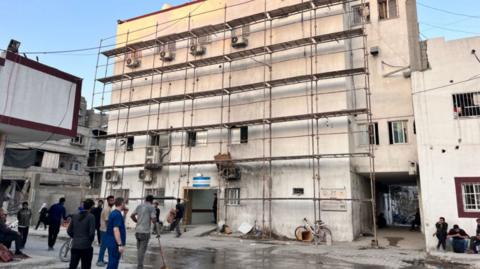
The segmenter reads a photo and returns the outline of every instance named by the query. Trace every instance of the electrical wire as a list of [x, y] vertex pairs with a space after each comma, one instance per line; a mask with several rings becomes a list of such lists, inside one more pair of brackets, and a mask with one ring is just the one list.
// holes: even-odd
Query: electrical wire
[[436, 28], [452, 32], [456, 32], [456, 33], [460, 32], [463, 33], [476, 35], [480, 35], [480, 32], [474, 32], [466, 31], [458, 29], [450, 28], [441, 26], [428, 23], [422, 22], [421, 21], [418, 23], [425, 25], [435, 28]]
[[412, 95], [415, 95], [421, 93], [433, 91], [438, 90], [452, 86], [464, 83], [475, 80], [480, 79], [480, 74], [478, 74], [468, 79], [457, 82], [446, 84], [439, 86], [427, 89], [412, 93]]
[[480, 19], [480, 16], [478, 15], [473, 15], [456, 12], [451, 11], [435, 7], [427, 5], [417, 1], [417, 4], [420, 6], [434, 10], [448, 14], [452, 15], [459, 16], [476, 19]]

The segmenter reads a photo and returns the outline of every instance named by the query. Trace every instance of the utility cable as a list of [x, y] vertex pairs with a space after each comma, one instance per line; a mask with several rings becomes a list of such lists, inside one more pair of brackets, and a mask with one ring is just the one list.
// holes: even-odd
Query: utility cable
[[476, 19], [480, 19], [480, 15], [473, 15], [456, 12], [454, 12], [447, 10], [431, 6], [427, 5], [417, 1], [417, 4], [420, 6], [434, 10], [448, 14], [458, 16], [466, 17]]

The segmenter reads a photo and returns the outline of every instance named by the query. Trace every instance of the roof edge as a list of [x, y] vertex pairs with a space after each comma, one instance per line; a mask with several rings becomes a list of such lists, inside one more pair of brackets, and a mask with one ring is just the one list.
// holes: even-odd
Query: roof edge
[[157, 11], [149, 13], [135, 17], [120, 21], [123, 23], [126, 22], [130, 22], [139, 19], [154, 15], [162, 13], [171, 11], [177, 9], [194, 4], [195, 4], [207, 1], [208, 0], [196, 0], [194, 1], [193, 1], [178, 5], [170, 7], [171, 8], [164, 9]]

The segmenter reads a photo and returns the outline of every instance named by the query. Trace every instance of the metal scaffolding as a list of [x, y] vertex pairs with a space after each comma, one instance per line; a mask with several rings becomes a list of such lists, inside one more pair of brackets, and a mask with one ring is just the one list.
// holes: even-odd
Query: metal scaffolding
[[[335, 32], [320, 35], [317, 23], [319, 18], [318, 10], [335, 6], [340, 7], [344, 15], [349, 13], [349, 2], [356, 2], [365, 5], [365, 0], [312, 0], [267, 11], [267, 1], [264, 0], [264, 11], [226, 21], [228, 5], [224, 5], [224, 22], [192, 28], [192, 13], [185, 18], [187, 27], [186, 31], [159, 36], [159, 23], [154, 26], [153, 38], [129, 43], [130, 32], [126, 33], [123, 45], [107, 51], [99, 52], [96, 69], [95, 79], [102, 84], [100, 92], [93, 91], [93, 98], [101, 94], [101, 102], [94, 107], [103, 113], [115, 113], [117, 118], [110, 118], [110, 122], [116, 121], [116, 127], [110, 126], [108, 134], [97, 137], [114, 141], [113, 163], [98, 168], [106, 170], [121, 170], [122, 176], [126, 168], [146, 168], [145, 163], [126, 163], [126, 155], [123, 151], [123, 159], [118, 163], [117, 156], [122, 150], [118, 148], [120, 139], [138, 136], [161, 134], [168, 134], [170, 151], [172, 147], [171, 136], [175, 133], [181, 133], [180, 155], [178, 161], [163, 161], [161, 166], [177, 166], [179, 170], [177, 197], [181, 197], [180, 190], [181, 182], [186, 178], [187, 196], [190, 183], [191, 166], [251, 163], [261, 165], [261, 175], [262, 197], [245, 197], [238, 200], [262, 201], [262, 229], [272, 236], [272, 201], [281, 200], [312, 200], [315, 220], [321, 218], [321, 201], [325, 200], [367, 202], [371, 203], [374, 235], [376, 240], [375, 207], [375, 178], [374, 147], [370, 144], [366, 152], [347, 152], [322, 154], [320, 147], [320, 120], [341, 117], [353, 117], [363, 115], [368, 125], [372, 125], [372, 119], [369, 84], [367, 41], [364, 17], [361, 25]], [[368, 199], [352, 198], [338, 199], [321, 197], [321, 159], [333, 159], [336, 158], [368, 158], [371, 195]], [[220, 131], [219, 152], [230, 152], [231, 140], [230, 127], [259, 126], [261, 130], [262, 152], [261, 156], [223, 160], [210, 159], [204, 160], [191, 160], [192, 147], [187, 144], [187, 132], [216, 129]], [[306, 198], [296, 197], [273, 197], [272, 162], [288, 160], [305, 160], [309, 162], [312, 172], [313, 197]], [[362, 87], [347, 89], [356, 97], [357, 91], [363, 92], [365, 96], [365, 107], [330, 110], [321, 109], [321, 81], [341, 78], [352, 81], [359, 78], [364, 78]], [[275, 156], [272, 151], [272, 141], [277, 138], [272, 135], [272, 126], [282, 123], [300, 121], [308, 122], [308, 133], [306, 137], [310, 146], [309, 154]], [[174, 42], [186, 41], [187, 49], [198, 42], [199, 38], [214, 35], [221, 36], [222, 54], [215, 56], [199, 56], [186, 53], [185, 59], [171, 63], [164, 61], [157, 67], [156, 58], [160, 52], [156, 48], [165, 47]], [[340, 51], [329, 52], [332, 54], [362, 52], [362, 67], [347, 66], [345, 69], [320, 72], [317, 68], [321, 55], [318, 50], [319, 45], [343, 41], [347, 42], [355, 39], [360, 40], [361, 48], [350, 48]], [[272, 111], [273, 95], [278, 87], [297, 84], [309, 85], [305, 91], [308, 113], [304, 113], [285, 116], [274, 116]], [[227, 53], [227, 33], [244, 25], [263, 25], [263, 45], [252, 48], [243, 48]], [[300, 48], [304, 49], [305, 74], [278, 78], [274, 78], [274, 54]], [[262, 107], [262, 116], [255, 119], [236, 121], [231, 120], [232, 97], [255, 91], [261, 93], [262, 97], [257, 101]], [[245, 59], [251, 59], [263, 66], [263, 81], [232, 86], [232, 64]], [[303, 37], [298, 39], [275, 43], [273, 38], [274, 22], [295, 15], [301, 15]], [[219, 107], [220, 121], [207, 124], [195, 124], [194, 119], [197, 100], [215, 97], [221, 98]], [[199, 89], [197, 68], [219, 65], [222, 83], [213, 89]], [[161, 107], [175, 102], [181, 104], [182, 121], [180, 125], [160, 128]], [[130, 53], [154, 49], [152, 67], [143, 67], [136, 70], [126, 70], [126, 56]], [[174, 72], [183, 72], [183, 94], [164, 94], [166, 86], [163, 75]], [[130, 131], [128, 122], [135, 116], [129, 116], [132, 108], [148, 108], [147, 127], [142, 130]], [[134, 99], [130, 90], [138, 80], [150, 78], [150, 95]], [[111, 88], [110, 94], [119, 97], [108, 105], [103, 102], [108, 93], [107, 87]], [[227, 198], [218, 199], [224, 202], [224, 220], [227, 221]], [[219, 187], [228, 188], [229, 180], [220, 180]], [[108, 70], [113, 66], [118, 72], [108, 76]], [[100, 65], [100, 56], [106, 56], [106, 64]], [[103, 76], [98, 79], [99, 68], [105, 68]], [[368, 128], [369, 138], [373, 138], [373, 130]], [[124, 100], [124, 90], [129, 92], [128, 99]], [[156, 117], [156, 123], [151, 122], [152, 112]], [[123, 119], [125, 123], [122, 131], [119, 124]], [[261, 63], [253, 57], [263, 57]], [[121, 118], [121, 112], [126, 112], [126, 118]], [[309, 35], [305, 34], [304, 27], [308, 27]], [[109, 190], [113, 190], [113, 184], [109, 184]], [[114, 61], [119, 57], [123, 57], [121, 61]], [[156, 112], [151, 106], [158, 106]], [[158, 86], [158, 94], [153, 90]], [[354, 134], [350, 129], [346, 134]], [[224, 131], [228, 138], [224, 141]], [[145, 187], [142, 182], [142, 195]], [[219, 178], [223, 177], [219, 169]]]

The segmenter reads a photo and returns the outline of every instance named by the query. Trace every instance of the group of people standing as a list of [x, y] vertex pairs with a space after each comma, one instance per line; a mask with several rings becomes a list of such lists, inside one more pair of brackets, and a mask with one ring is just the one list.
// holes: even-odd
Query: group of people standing
[[[39, 219], [35, 229], [39, 228], [42, 223], [46, 229], [48, 225], [48, 250], [54, 250], [55, 243], [61, 226], [70, 218], [67, 233], [72, 239], [71, 258], [69, 268], [74, 269], [81, 263], [81, 269], [90, 269], [93, 257], [93, 244], [96, 234], [100, 248], [96, 265], [101, 267], [105, 266], [109, 269], [114, 269], [118, 268], [121, 257], [125, 250], [126, 238], [125, 220], [128, 210], [122, 197], [107, 196], [105, 207], [103, 200], [98, 200], [96, 208], [93, 199], [86, 199], [79, 208], [78, 214], [66, 215], [65, 198], [60, 198], [58, 202], [49, 208], [44, 202], [39, 211]], [[159, 203], [154, 201], [154, 196], [148, 195], [143, 203], [137, 206], [130, 217], [136, 224], [135, 233], [137, 244], [138, 268], [143, 268], [144, 259], [151, 233], [155, 234], [159, 239], [161, 226]], [[0, 208], [0, 243], [10, 248], [12, 242], [15, 242], [15, 255], [24, 255], [21, 250], [25, 247], [27, 240], [32, 213], [25, 201], [17, 214], [18, 224], [18, 231], [9, 228], [6, 223], [6, 212]], [[178, 198], [174, 218], [170, 226], [171, 230], [176, 229], [178, 238], [181, 234], [180, 225], [184, 215], [185, 206]], [[108, 252], [108, 262], [105, 262], [105, 252]]]
[[466, 253], [466, 252], [479, 254], [480, 250], [480, 218], [476, 219], [476, 232], [475, 236], [470, 237], [465, 231], [465, 230], [460, 228], [459, 225], [455, 224], [452, 229], [448, 230], [448, 223], [446, 222], [444, 217], [440, 217], [436, 225], [436, 230], [433, 236], [436, 236], [438, 240], [437, 249], [443, 248], [444, 252], [446, 250], [447, 240], [449, 240], [451, 244], [453, 251], [457, 253]]

